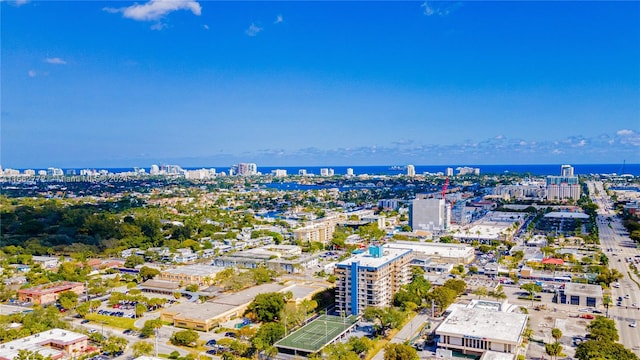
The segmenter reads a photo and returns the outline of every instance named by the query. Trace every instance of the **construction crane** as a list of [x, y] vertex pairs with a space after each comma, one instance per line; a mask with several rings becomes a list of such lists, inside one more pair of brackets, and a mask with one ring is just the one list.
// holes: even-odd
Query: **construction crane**
[[446, 192], [449, 184], [449, 178], [446, 178], [446, 180], [443, 186], [442, 191], [442, 199], [445, 199]]

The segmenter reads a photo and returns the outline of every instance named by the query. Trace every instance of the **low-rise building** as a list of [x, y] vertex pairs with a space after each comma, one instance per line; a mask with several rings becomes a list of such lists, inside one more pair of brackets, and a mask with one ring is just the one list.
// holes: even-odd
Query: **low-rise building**
[[459, 264], [467, 264], [472, 262], [475, 257], [475, 250], [473, 246], [462, 244], [440, 243], [436, 243], [409, 241], [395, 241], [393, 242], [388, 242], [385, 246], [386, 248], [409, 249], [414, 251], [414, 257], [429, 257], [433, 262]]
[[566, 283], [561, 300], [564, 299], [563, 303], [581, 306], [596, 307], [603, 303], [603, 294], [602, 287], [599, 285], [576, 283]]
[[156, 279], [159, 280], [166, 280], [186, 285], [195, 284], [200, 286], [211, 285], [217, 273], [225, 269], [217, 267], [208, 265], [187, 265], [170, 269], [162, 270]]
[[85, 292], [85, 287], [84, 283], [64, 281], [57, 282], [40, 285], [25, 289], [18, 290], [18, 299], [23, 302], [28, 302], [39, 305], [55, 303], [57, 300], [60, 293], [67, 291], [72, 291], [80, 295]]
[[32, 259], [33, 262], [40, 264], [42, 268], [48, 269], [55, 268], [59, 266], [59, 259], [58, 257], [46, 256], [33, 256]]
[[20, 351], [24, 350], [40, 354], [45, 358], [50, 357], [52, 360], [77, 358], [82, 355], [87, 351], [91, 349], [88, 344], [88, 338], [86, 335], [66, 330], [56, 328], [35, 334], [19, 339], [7, 342], [0, 345], [0, 360], [12, 360], [17, 358]]
[[522, 339], [522, 335], [527, 323], [527, 314], [522, 314], [498, 311], [481, 307], [465, 308], [459, 307], [453, 309], [445, 319], [434, 332], [439, 336], [438, 347], [473, 355], [481, 355], [487, 351], [516, 354]]

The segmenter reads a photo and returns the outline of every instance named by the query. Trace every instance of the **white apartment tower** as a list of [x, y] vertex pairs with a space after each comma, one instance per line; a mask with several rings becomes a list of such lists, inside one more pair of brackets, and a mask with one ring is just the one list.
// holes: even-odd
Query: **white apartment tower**
[[451, 211], [450, 206], [447, 205], [445, 199], [429, 198], [424, 198], [419, 195], [410, 203], [409, 216], [410, 225], [413, 231], [419, 230], [440, 231], [446, 230], [450, 227]]
[[416, 173], [415, 172], [415, 166], [410, 164], [411, 165], [407, 165], [407, 176], [412, 177], [414, 177]]
[[562, 165], [561, 168], [561, 176], [566, 177], [574, 176], [574, 168], [570, 165]]
[[450, 167], [447, 167], [445, 172], [447, 177], [450, 177], [454, 175], [454, 169]]

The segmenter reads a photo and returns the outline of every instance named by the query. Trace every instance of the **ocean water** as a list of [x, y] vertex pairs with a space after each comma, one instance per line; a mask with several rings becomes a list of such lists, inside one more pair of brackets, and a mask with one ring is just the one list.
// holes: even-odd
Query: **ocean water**
[[[456, 167], [465, 167], [480, 168], [480, 174], [503, 174], [507, 173], [522, 174], [529, 174], [538, 176], [555, 175], [560, 175], [561, 164], [546, 164], [524, 165], [513, 164], [509, 165], [415, 165], [416, 174], [445, 172], [448, 167], [454, 168], [454, 173], [457, 173]], [[304, 169], [310, 174], [319, 175], [321, 168], [333, 168], [335, 175], [345, 175], [348, 168], [352, 168], [355, 175], [367, 174], [372, 175], [392, 175], [405, 174], [406, 172], [404, 165], [364, 166], [328, 166], [284, 166], [280, 167], [272, 166], [258, 166], [258, 171], [264, 174], [269, 174], [272, 170], [279, 169], [287, 170], [287, 174], [292, 175], [298, 174], [299, 170]], [[575, 175], [604, 174], [630, 174], [636, 176], [640, 176], [640, 164], [578, 164], [573, 166]], [[214, 168], [219, 172], [228, 172], [230, 166], [209, 166], [189, 167], [184, 168], [190, 170], [205, 168]], [[134, 168], [106, 168], [111, 172], [119, 172], [132, 171]], [[81, 169], [76, 169], [77, 174]], [[147, 173], [150, 168], [146, 168]]]

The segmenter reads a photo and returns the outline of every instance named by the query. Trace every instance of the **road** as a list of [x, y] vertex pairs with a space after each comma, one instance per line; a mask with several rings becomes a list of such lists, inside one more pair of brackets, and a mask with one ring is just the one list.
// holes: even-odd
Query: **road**
[[[603, 187], [603, 182], [588, 182], [589, 191], [593, 200], [598, 206], [598, 225], [601, 247], [609, 259], [609, 266], [625, 276], [619, 281], [620, 288], [611, 287], [612, 303], [609, 309], [609, 317], [615, 320], [620, 337], [620, 342], [626, 347], [632, 350], [635, 354], [640, 356], [640, 328], [629, 327], [630, 322], [640, 322], [640, 308], [631, 306], [633, 304], [640, 305], [640, 288], [630, 277], [631, 272], [625, 258], [640, 258], [640, 254], [635, 243], [630, 239], [626, 230], [612, 208], [613, 204]], [[618, 297], [623, 297], [621, 306], [616, 305]], [[639, 280], [635, 275], [631, 275], [635, 281]], [[624, 298], [628, 293], [629, 299]]]
[[[429, 319], [430, 317], [425, 314], [420, 313], [412, 318], [410, 322], [405, 325], [390, 341], [390, 343], [404, 343], [404, 342], [412, 339], [416, 335], [417, 335], [424, 325]], [[371, 360], [384, 360], [384, 350], [380, 350]]]

